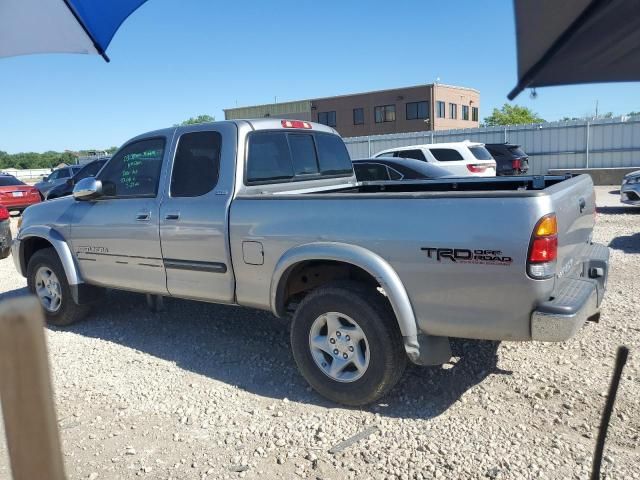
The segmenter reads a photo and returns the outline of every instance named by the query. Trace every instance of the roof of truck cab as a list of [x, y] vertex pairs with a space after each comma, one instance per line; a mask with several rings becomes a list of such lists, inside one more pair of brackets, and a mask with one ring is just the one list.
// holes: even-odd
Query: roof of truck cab
[[254, 130], [288, 130], [304, 132], [321, 132], [339, 135], [336, 130], [328, 126], [313, 122], [303, 121], [312, 127], [310, 129], [294, 128], [286, 128], [282, 126], [282, 120], [290, 120], [292, 119], [269, 118], [260, 118], [258, 119], [238, 119], [187, 125], [170, 127], [147, 132], [136, 136], [128, 140], [124, 144], [137, 140], [145, 138], [160, 137], [160, 136], [169, 137], [178, 131], [182, 133], [194, 130], [202, 130], [203, 125], [234, 124], [247, 124]]

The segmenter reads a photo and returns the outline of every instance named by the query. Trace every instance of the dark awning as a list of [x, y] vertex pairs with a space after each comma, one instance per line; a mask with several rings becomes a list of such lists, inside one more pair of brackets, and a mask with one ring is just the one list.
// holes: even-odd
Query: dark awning
[[507, 96], [512, 101], [524, 88], [570, 84], [603, 82], [640, 81], [640, 0], [515, 0], [516, 29], [518, 57], [518, 84]]

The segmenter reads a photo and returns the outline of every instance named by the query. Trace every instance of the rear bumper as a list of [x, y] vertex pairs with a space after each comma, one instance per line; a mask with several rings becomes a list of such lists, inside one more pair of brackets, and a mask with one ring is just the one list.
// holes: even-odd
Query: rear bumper
[[[10, 228], [10, 223], [7, 219], [3, 221], [0, 221], [0, 254], [5, 251], [11, 246], [12, 238]], [[0, 258], [4, 258], [1, 255]]]
[[560, 342], [571, 338], [589, 318], [597, 318], [606, 287], [609, 262], [609, 251], [606, 246], [599, 244], [592, 244], [585, 250], [582, 260], [582, 270], [579, 278], [567, 278], [560, 281], [550, 299], [540, 304], [531, 315], [531, 336], [533, 340], [553, 342]]
[[17, 198], [15, 199], [11, 199], [7, 201], [3, 201], [2, 205], [6, 207], [10, 211], [22, 211], [33, 204], [40, 203], [40, 198], [36, 199], [28, 199], [22, 200]]

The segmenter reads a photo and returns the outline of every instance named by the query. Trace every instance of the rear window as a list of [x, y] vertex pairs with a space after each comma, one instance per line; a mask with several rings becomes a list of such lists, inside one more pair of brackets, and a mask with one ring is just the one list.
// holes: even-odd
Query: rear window
[[0, 186], [5, 187], [3, 186], [8, 186], [25, 185], [25, 183], [12, 176], [8, 175], [0, 175]]
[[509, 147], [509, 151], [515, 156], [520, 157], [525, 157], [527, 156], [525, 152], [518, 147]]
[[352, 175], [353, 171], [349, 155], [343, 142], [338, 136], [326, 134], [304, 134], [285, 132], [256, 132], [249, 136], [246, 179], [248, 183], [263, 182], [275, 182], [285, 180], [303, 180], [309, 176]]
[[476, 159], [481, 160], [493, 160], [493, 158], [487, 149], [483, 146], [472, 146], [474, 147], [469, 147], [470, 150]]
[[316, 174], [319, 172], [318, 164], [313, 137], [312, 135], [297, 135], [289, 134], [288, 136], [295, 175]]
[[378, 181], [389, 180], [389, 175], [386, 166], [380, 164], [364, 163], [359, 164], [355, 164], [354, 167], [356, 175], [358, 181]]
[[350, 157], [345, 145], [341, 138], [335, 135], [321, 134], [316, 136], [320, 169], [323, 175], [351, 175], [353, 171]]
[[454, 149], [440, 148], [434, 148], [429, 150], [436, 160], [441, 161], [457, 161], [464, 160], [462, 156], [458, 151]]

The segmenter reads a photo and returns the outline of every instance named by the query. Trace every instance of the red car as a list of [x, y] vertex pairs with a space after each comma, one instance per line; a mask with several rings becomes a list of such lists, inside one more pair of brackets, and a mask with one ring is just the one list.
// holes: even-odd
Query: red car
[[41, 202], [39, 192], [35, 187], [28, 185], [14, 177], [10, 175], [0, 175], [0, 205], [5, 207], [10, 211], [15, 210], [22, 211], [29, 206]]

